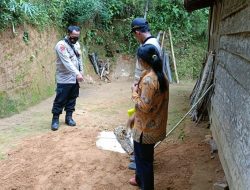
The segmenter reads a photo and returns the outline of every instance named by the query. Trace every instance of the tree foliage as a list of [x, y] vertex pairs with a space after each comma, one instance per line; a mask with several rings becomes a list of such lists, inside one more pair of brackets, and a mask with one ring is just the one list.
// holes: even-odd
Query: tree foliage
[[50, 21], [49, 15], [48, 17], [46, 10], [41, 4], [32, 3], [28, 1], [18, 0], [3, 0], [1, 1], [0, 2], [0, 20], [1, 18], [0, 26], [0, 30], [2, 30], [7, 27], [11, 25], [14, 27], [15, 26], [20, 24], [27, 23], [43, 27]]
[[172, 29], [174, 44], [178, 44], [178, 52], [182, 56], [190, 53], [188, 48], [198, 40], [205, 41], [206, 37], [208, 21], [208, 9], [196, 11], [191, 14], [187, 13], [183, 6], [183, 0], [0, 0], [0, 31], [4, 30], [8, 27], [15, 29], [18, 25], [27, 24], [33, 25], [41, 29], [52, 25], [53, 26], [65, 29], [67, 25], [75, 24], [80, 25], [84, 30], [84, 43], [90, 47], [97, 45], [101, 45], [107, 48], [115, 48], [121, 51], [132, 53], [138, 45], [136, 41], [129, 35], [131, 19], [139, 16], [143, 17], [145, 13], [145, 6], [148, 1], [149, 9], [147, 13], [147, 20], [149, 21], [152, 33], [156, 35], [160, 31], [168, 31], [168, 27]]
[[104, 17], [108, 15], [106, 15], [104, 14], [105, 10], [105, 8], [103, 5], [102, 1], [94, 0], [96, 1], [91, 0], [87, 0], [81, 1], [77, 0], [74, 0], [66, 2], [65, 7], [63, 14], [63, 22], [65, 23], [69, 23], [81, 25], [85, 24], [88, 20], [88, 22], [92, 22], [99, 19], [100, 17], [100, 21], [103, 19], [108, 19]]
[[207, 26], [208, 10], [206, 9], [195, 12], [191, 14], [186, 11], [183, 6], [183, 0], [172, 0], [174, 1], [166, 0], [154, 0], [154, 3], [151, 3], [151, 10], [148, 15], [148, 19], [152, 25], [151, 25], [153, 30], [157, 31], [161, 30], [166, 31], [169, 27], [175, 35], [175, 40], [179, 41], [188, 40], [196, 38], [204, 37], [206, 36]]
[[[0, 25], [0, 29], [3, 29], [14, 24], [15, 25], [27, 23], [43, 27], [51, 23], [53, 23], [60, 27], [64, 27], [70, 24], [76, 24], [83, 25], [89, 22], [94, 22], [97, 27], [102, 27], [106, 29], [111, 27], [114, 20], [120, 19], [129, 20], [137, 16], [143, 16], [146, 2], [148, 0], [32, 0], [0, 0], [0, 17], [1, 21]], [[152, 31], [166, 30], [169, 26], [174, 33], [178, 34], [178, 38], [186, 36], [189, 38], [202, 36], [207, 27], [207, 19], [208, 12], [207, 10], [197, 11], [192, 14], [187, 13], [184, 9], [182, 0], [149, 0], [149, 6], [148, 19], [151, 25]]]

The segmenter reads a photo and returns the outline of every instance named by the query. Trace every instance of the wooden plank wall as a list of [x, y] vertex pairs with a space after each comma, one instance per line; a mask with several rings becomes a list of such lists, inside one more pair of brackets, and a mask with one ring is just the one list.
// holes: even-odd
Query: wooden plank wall
[[219, 155], [229, 184], [230, 190], [250, 190], [250, 0], [223, 0], [221, 11], [218, 12], [220, 20], [218, 29], [212, 32], [212, 39], [220, 39], [215, 47], [210, 46], [210, 50], [215, 50], [216, 54], [215, 63], [216, 63], [215, 80], [215, 90], [211, 101], [210, 116], [211, 128], [219, 150]]

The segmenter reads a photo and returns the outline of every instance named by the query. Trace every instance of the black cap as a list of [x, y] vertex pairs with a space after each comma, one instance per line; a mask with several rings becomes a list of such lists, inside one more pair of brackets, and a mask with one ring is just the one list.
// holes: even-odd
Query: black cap
[[141, 31], [141, 30], [145, 31], [149, 31], [149, 25], [147, 21], [145, 20], [147, 19], [141, 18], [136, 18], [132, 21], [131, 26], [131, 33], [138, 30]]

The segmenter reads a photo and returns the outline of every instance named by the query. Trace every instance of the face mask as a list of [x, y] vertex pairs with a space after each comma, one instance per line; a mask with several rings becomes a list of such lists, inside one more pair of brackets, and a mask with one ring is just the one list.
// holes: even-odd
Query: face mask
[[78, 40], [80, 38], [76, 37], [69, 37], [69, 41], [73, 44], [75, 44]]

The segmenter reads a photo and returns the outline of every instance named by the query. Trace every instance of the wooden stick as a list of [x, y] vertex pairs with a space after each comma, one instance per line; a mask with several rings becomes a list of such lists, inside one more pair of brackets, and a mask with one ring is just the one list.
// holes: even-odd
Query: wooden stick
[[149, 0], [146, 0], [145, 9], [144, 15], [144, 19], [146, 19], [148, 10], [149, 2]]
[[171, 48], [171, 52], [172, 54], [174, 67], [176, 78], [177, 84], [179, 84], [179, 80], [177, 70], [175, 57], [173, 45], [172, 38], [172, 36], [170, 28], [169, 29], [169, 35]]
[[157, 36], [157, 40], [160, 41], [161, 35], [163, 32], [161, 31], [159, 31]]
[[163, 35], [161, 45], [161, 49], [163, 49], [163, 45], [165, 37], [165, 32], [164, 30]]

